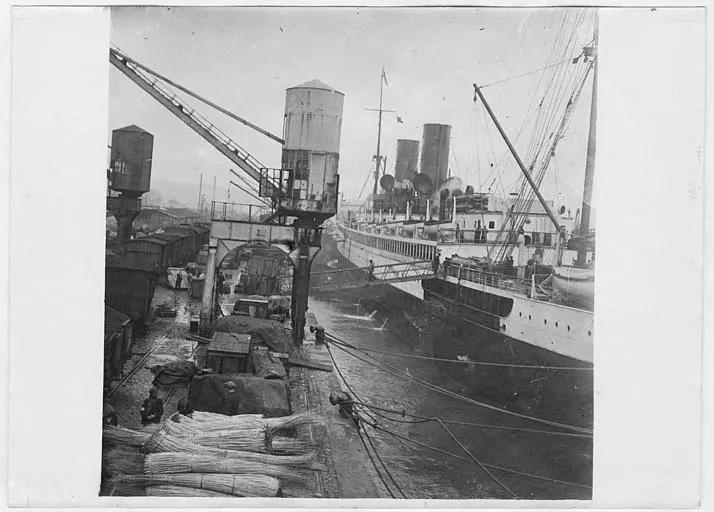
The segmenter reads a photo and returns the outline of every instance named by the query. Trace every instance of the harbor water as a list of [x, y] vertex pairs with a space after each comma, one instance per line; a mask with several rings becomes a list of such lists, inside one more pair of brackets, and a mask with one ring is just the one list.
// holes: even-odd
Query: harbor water
[[[378, 425], [386, 431], [365, 427], [375, 442], [378, 451], [397, 483], [409, 498], [471, 499], [476, 498], [511, 498], [515, 495], [521, 499], [590, 499], [592, 495], [592, 437], [556, 434], [567, 431], [521, 418], [442, 394], [362, 361], [333, 344], [331, 349], [338, 367], [358, 398], [374, 406], [457, 422], [464, 422], [470, 425], [447, 423], [448, 428], [463, 446], [459, 445], [437, 421], [413, 423], [414, 418], [390, 414], [396, 421], [377, 416]], [[391, 304], [379, 310], [381, 287], [375, 287], [368, 299], [366, 290], [342, 290], [310, 296], [310, 310], [328, 333], [341, 340], [362, 348], [422, 357], [433, 356], [432, 340], [417, 339], [413, 331], [402, 326], [404, 314]], [[473, 383], [464, 364], [376, 353], [372, 353], [373, 357], [413, 377], [469, 397], [474, 397]], [[335, 267], [336, 261], [328, 243], [315, 262], [319, 266]], [[407, 438], [410, 442], [394, 437], [392, 433]], [[431, 326], [437, 337], [439, 332], [438, 326]], [[484, 464], [493, 476], [479, 465]], [[363, 352], [360, 357], [370, 360]]]

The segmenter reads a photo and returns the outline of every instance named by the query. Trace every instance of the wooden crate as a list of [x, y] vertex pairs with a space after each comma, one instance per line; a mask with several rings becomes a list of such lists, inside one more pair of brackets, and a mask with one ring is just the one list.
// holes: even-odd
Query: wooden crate
[[246, 373], [250, 372], [251, 340], [251, 334], [235, 334], [218, 332], [213, 335], [213, 337], [207, 348], [206, 357], [206, 368], [210, 368], [216, 373]]

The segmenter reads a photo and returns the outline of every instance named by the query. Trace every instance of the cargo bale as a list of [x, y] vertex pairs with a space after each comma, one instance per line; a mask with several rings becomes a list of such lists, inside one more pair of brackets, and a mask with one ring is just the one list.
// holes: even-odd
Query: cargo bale
[[266, 379], [252, 376], [236, 374], [213, 374], [211, 375], [198, 375], [193, 378], [189, 391], [189, 406], [192, 410], [219, 413], [223, 413], [223, 403], [225, 394], [224, 387], [225, 382], [232, 381], [236, 384], [239, 401], [239, 414], [262, 414], [268, 417], [286, 416], [290, 414], [287, 382], [277, 379]]

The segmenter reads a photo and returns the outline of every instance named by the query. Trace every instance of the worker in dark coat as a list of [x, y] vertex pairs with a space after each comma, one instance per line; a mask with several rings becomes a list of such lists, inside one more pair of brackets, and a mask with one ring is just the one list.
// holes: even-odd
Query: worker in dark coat
[[227, 381], [224, 385], [224, 394], [222, 410], [222, 414], [231, 416], [239, 414], [239, 399], [235, 382], [231, 381]]
[[140, 411], [143, 426], [149, 423], [159, 423], [163, 414], [163, 401], [158, 396], [158, 387], [152, 386], [149, 391], [149, 397], [143, 401]]
[[176, 289], [180, 289], [181, 287], [183, 277], [181, 272], [180, 270], [177, 274], [175, 282], [175, 287]]
[[436, 273], [438, 272], [440, 265], [440, 260], [441, 252], [437, 250], [434, 254], [433, 261], [432, 259], [432, 264], [433, 272]]

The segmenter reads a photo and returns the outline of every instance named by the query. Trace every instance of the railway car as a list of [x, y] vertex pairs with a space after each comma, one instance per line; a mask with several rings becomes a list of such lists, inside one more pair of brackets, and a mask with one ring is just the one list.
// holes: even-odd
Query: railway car
[[164, 232], [160, 233], [153, 233], [151, 237], [167, 241], [168, 257], [168, 266], [179, 266], [186, 261], [186, 251], [184, 247], [186, 235], [177, 233], [169, 233]]
[[128, 253], [136, 253], [149, 255], [154, 263], [158, 266], [159, 270], [163, 272], [169, 265], [168, 253], [169, 249], [167, 247], [171, 242], [151, 235], [144, 237], [126, 241], [123, 246], [124, 251]]

